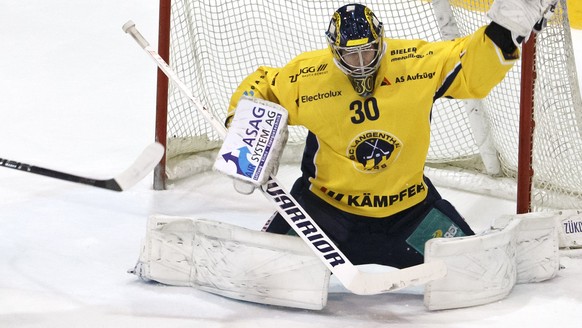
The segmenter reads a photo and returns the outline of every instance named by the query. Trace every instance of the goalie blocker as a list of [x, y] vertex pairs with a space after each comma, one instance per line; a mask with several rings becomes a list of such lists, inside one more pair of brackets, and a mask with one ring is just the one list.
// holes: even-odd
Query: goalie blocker
[[275, 103], [253, 97], [243, 96], [239, 102], [225, 138], [214, 165], [214, 169], [235, 179], [234, 184], [236, 191], [245, 194], [251, 194], [255, 188], [265, 184], [271, 174], [275, 174], [278, 168], [280, 156], [286, 143], [288, 134], [287, 125], [288, 114], [285, 108]]

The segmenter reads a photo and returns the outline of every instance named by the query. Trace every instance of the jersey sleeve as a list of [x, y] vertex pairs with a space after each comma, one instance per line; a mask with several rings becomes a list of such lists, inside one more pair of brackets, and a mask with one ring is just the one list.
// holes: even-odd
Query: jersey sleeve
[[229, 125], [239, 100], [244, 95], [246, 95], [277, 103], [280, 101], [273, 91], [273, 87], [275, 83], [276, 76], [278, 75], [280, 69], [264, 66], [260, 66], [258, 69], [246, 77], [239, 85], [232, 95], [229, 104], [225, 126]]
[[[319, 87], [309, 83], [310, 79], [306, 83], [304, 80], [303, 71], [312, 67], [312, 65], [320, 65], [320, 58], [326, 56], [331, 58], [331, 54], [327, 48], [325, 49], [306, 52], [300, 54], [291, 60], [285, 65], [279, 68], [262, 66], [245, 78], [239, 85], [231, 97], [226, 122], [227, 126], [234, 113], [237, 103], [241, 96], [246, 95], [277, 103], [286, 109], [288, 113], [288, 124], [293, 125], [297, 124], [297, 118], [299, 111], [299, 96], [301, 85], [305, 88], [315, 88]], [[321, 67], [326, 67], [329, 65], [322, 65]]]
[[516, 49], [514, 54], [510, 56], [505, 55], [485, 33], [485, 28], [484, 26], [471, 35], [451, 41], [447, 41], [443, 43], [449, 42], [450, 51], [442, 69], [442, 83], [437, 91], [434, 98], [447, 97], [459, 99], [484, 98], [505, 76], [519, 57], [519, 50]]

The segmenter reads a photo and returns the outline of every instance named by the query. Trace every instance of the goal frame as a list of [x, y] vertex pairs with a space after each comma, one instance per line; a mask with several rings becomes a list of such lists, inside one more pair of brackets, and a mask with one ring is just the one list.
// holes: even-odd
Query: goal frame
[[[536, 78], [535, 67], [536, 39], [534, 33], [522, 47], [521, 66], [521, 83], [518, 155], [516, 213], [523, 213], [530, 212], [532, 208], [532, 189], [533, 169], [532, 165], [533, 151], [533, 138], [534, 120], [533, 116], [534, 86]], [[158, 68], [157, 79], [156, 113], [155, 140], [167, 147], [168, 99], [168, 79]], [[158, 52], [163, 59], [170, 63], [170, 46], [171, 8], [172, 0], [160, 0], [159, 13]], [[155, 190], [163, 190], [167, 189], [166, 156], [164, 156], [154, 171], [153, 186]]]
[[[167, 147], [167, 132], [168, 96], [169, 80], [162, 70], [157, 68], [156, 106], [155, 141], [163, 145], [166, 150]], [[159, 11], [158, 46], [158, 53], [166, 62], [170, 62], [170, 37], [171, 15], [171, 0], [160, 0]], [[166, 156], [167, 152], [165, 152], [161, 160], [154, 170], [153, 183], [154, 190], [165, 190], [167, 181], [166, 170]]]
[[534, 108], [534, 86], [536, 78], [536, 37], [533, 32], [528, 41], [522, 46], [521, 63], [520, 113], [519, 122], [518, 166], [517, 177], [516, 213], [521, 214], [531, 212], [532, 208], [532, 201], [533, 167], [532, 163], [533, 159]]

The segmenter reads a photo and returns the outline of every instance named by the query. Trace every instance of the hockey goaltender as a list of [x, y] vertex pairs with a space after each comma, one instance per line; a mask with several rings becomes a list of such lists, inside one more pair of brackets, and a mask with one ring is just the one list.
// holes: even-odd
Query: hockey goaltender
[[[460, 99], [485, 97], [519, 58], [521, 44], [532, 32], [539, 32], [553, 12], [557, 0], [496, 0], [488, 12], [491, 22], [468, 36], [449, 41], [431, 42], [385, 38], [383, 25], [370, 8], [359, 4], [348, 4], [334, 11], [327, 29], [328, 48], [301, 54], [281, 68], [260, 67], [243, 81], [232, 96], [227, 122], [228, 131], [213, 168], [233, 178], [236, 191], [247, 194], [258, 187], [278, 210], [260, 232], [224, 223], [198, 219], [156, 215], [150, 218], [144, 243], [137, 265], [130, 271], [144, 279], [179, 286], [189, 286], [228, 297], [260, 303], [319, 310], [326, 306], [329, 280], [331, 273], [350, 291], [364, 295], [388, 292], [414, 285], [425, 284], [425, 304], [429, 310], [456, 308], [488, 303], [507, 296], [515, 284], [543, 281], [554, 277], [559, 269], [558, 249], [561, 243], [578, 243], [560, 229], [563, 222], [580, 222], [578, 212], [534, 213], [498, 218], [489, 231], [476, 235], [453, 205], [443, 199], [423, 172], [430, 138], [430, 114], [433, 102], [442, 96]], [[279, 159], [287, 137], [287, 125], [303, 125], [309, 130], [301, 167], [302, 173], [289, 194], [275, 178]], [[359, 264], [374, 264], [395, 268], [391, 271], [367, 272], [359, 268]], [[292, 287], [280, 281], [294, 281]]]

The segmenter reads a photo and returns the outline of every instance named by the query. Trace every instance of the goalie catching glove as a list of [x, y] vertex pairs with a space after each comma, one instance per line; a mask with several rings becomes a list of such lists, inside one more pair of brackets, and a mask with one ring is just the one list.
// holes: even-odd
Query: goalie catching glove
[[237, 191], [244, 194], [251, 194], [255, 188], [265, 184], [271, 174], [275, 175], [279, 164], [279, 159], [287, 140], [288, 135], [287, 124], [288, 114], [285, 108], [277, 104], [261, 99], [243, 96], [239, 101], [233, 118], [230, 124], [229, 129], [214, 165], [214, 169], [234, 178], [234, 186]]
[[488, 12], [488, 16], [496, 23], [511, 31], [513, 41], [517, 45], [528, 38], [532, 31], [539, 32], [542, 28], [546, 26], [547, 21], [553, 14], [558, 0], [495, 0], [493, 4]]

